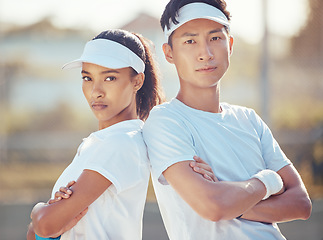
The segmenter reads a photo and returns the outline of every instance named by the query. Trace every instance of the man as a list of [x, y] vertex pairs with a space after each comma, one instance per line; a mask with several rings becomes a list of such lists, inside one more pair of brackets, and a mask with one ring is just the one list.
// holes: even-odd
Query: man
[[[171, 240], [220, 239], [284, 239], [275, 222], [309, 218], [311, 210], [311, 203], [301, 178], [294, 167], [281, 150], [267, 126], [253, 110], [220, 102], [220, 81], [228, 69], [233, 47], [233, 39], [230, 33], [230, 15], [223, 0], [171, 0], [166, 7], [161, 19], [161, 24], [168, 42], [162, 45], [166, 60], [176, 67], [180, 83], [180, 90], [174, 100], [156, 107], [152, 110], [143, 130], [144, 138], [147, 145], [152, 168], [152, 177], [156, 195], [166, 229]], [[205, 160], [206, 164], [201, 159]]]

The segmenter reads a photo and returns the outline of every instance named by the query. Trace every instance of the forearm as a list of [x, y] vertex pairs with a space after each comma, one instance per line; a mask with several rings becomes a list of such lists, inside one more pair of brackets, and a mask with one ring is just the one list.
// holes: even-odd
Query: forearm
[[72, 194], [67, 201], [65, 198], [60, 201], [51, 204], [41, 203], [35, 206], [32, 212], [32, 218], [34, 230], [40, 237], [47, 237], [55, 235], [62, 232], [68, 226], [73, 227], [86, 213], [87, 208], [91, 204], [111, 185], [110, 181], [100, 174], [94, 171], [88, 170], [84, 170], [76, 182], [71, 188]]
[[289, 189], [282, 194], [277, 196], [273, 196], [266, 200], [262, 201], [257, 204], [252, 208], [244, 213], [243, 214], [242, 218], [254, 221], [267, 222], [269, 223], [290, 221], [300, 219], [305, 220], [309, 218], [311, 210], [310, 211], [311, 205], [308, 196], [304, 194], [296, 188]]
[[[216, 185], [223, 186], [223, 190], [219, 192], [215, 195], [217, 199], [211, 201], [216, 205], [219, 204], [219, 212], [222, 212], [222, 217], [218, 220], [229, 220], [241, 215], [243, 213], [247, 211], [256, 205], [259, 201], [264, 200], [271, 196], [271, 195], [276, 194], [283, 192], [283, 182], [280, 176], [275, 172], [271, 170], [262, 170], [256, 174], [249, 180], [241, 182], [217, 182]], [[265, 192], [264, 197], [262, 194]]]
[[218, 182], [214, 184], [213, 196], [208, 199], [209, 208], [216, 212], [216, 214], [212, 215], [216, 217], [210, 220], [216, 221], [223, 220], [230, 220], [235, 218], [255, 206], [266, 194], [266, 190], [263, 184], [259, 180], [255, 179], [251, 179], [246, 181], [240, 182]]
[[268, 200], [262, 201], [257, 204], [251, 209], [243, 214], [243, 218], [250, 220], [256, 221], [267, 222], [271, 223], [274, 222], [281, 222], [294, 220], [299, 219], [308, 219], [311, 213], [311, 202], [308, 195], [305, 187], [297, 171], [292, 165], [288, 165], [277, 172], [282, 178], [284, 182], [286, 188], [285, 192], [279, 195], [270, 197]]
[[199, 174], [193, 172], [189, 165], [189, 161], [175, 164], [164, 172], [164, 176], [169, 183], [184, 200], [202, 217], [209, 220], [214, 221], [233, 219], [249, 209], [259, 202], [266, 195], [266, 189], [263, 183], [257, 179], [252, 179], [242, 182], [211, 182], [205, 179]]

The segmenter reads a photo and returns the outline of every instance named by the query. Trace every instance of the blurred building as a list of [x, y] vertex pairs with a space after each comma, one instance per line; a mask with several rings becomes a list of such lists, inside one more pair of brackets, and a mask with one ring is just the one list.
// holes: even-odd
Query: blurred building
[[[48, 18], [29, 26], [3, 26], [0, 30], [0, 135], [0, 146], [1, 152], [0, 161], [5, 159], [33, 161], [66, 161], [66, 154], [72, 156], [81, 139], [96, 128], [96, 123], [82, 95], [81, 88], [81, 79], [79, 70], [61, 71], [61, 67], [64, 63], [79, 57], [86, 42], [97, 34], [90, 30], [61, 29], [54, 26]], [[270, 79], [270, 108], [273, 125], [273, 129], [282, 140], [282, 144], [288, 146], [297, 146], [296, 141], [302, 142], [299, 135], [296, 139], [293, 134], [286, 134], [301, 129], [306, 132], [323, 120], [320, 108], [323, 113], [322, 52], [322, 35], [323, 24], [321, 10], [322, 1], [312, 0], [315, 12], [311, 16], [306, 26], [301, 30], [299, 35], [291, 39], [281, 36], [270, 35], [269, 55], [270, 63], [269, 75]], [[261, 43], [253, 45], [247, 43], [235, 36], [234, 52], [231, 58], [231, 65], [230, 69], [222, 81], [222, 100], [234, 104], [245, 105], [259, 110], [261, 94], [259, 90]], [[168, 100], [176, 96], [179, 84], [174, 67], [165, 61], [161, 47], [164, 42], [164, 37], [159, 24], [159, 20], [145, 13], [141, 13], [131, 21], [120, 28], [140, 33], [152, 41], [155, 48], [156, 58], [160, 66], [162, 77], [162, 81]], [[306, 109], [307, 115], [303, 116], [298, 109]], [[314, 33], [316, 37], [312, 40]]]

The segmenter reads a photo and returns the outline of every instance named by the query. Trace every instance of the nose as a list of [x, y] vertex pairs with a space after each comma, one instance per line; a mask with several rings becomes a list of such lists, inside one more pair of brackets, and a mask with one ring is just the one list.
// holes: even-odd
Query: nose
[[93, 85], [92, 92], [92, 96], [95, 100], [96, 99], [104, 97], [105, 94], [104, 93], [103, 88], [101, 83], [94, 83]]
[[214, 56], [208, 43], [205, 43], [200, 46], [200, 50], [198, 58], [199, 61], [208, 61], [214, 58]]

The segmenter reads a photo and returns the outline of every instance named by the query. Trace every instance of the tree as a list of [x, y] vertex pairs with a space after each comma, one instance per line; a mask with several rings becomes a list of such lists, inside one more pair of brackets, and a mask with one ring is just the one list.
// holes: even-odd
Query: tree
[[308, 0], [309, 8], [308, 19], [307, 23], [299, 33], [300, 34], [292, 39], [292, 56], [295, 63], [305, 67], [315, 68], [319, 68], [323, 66], [323, 4], [323, 0]]

